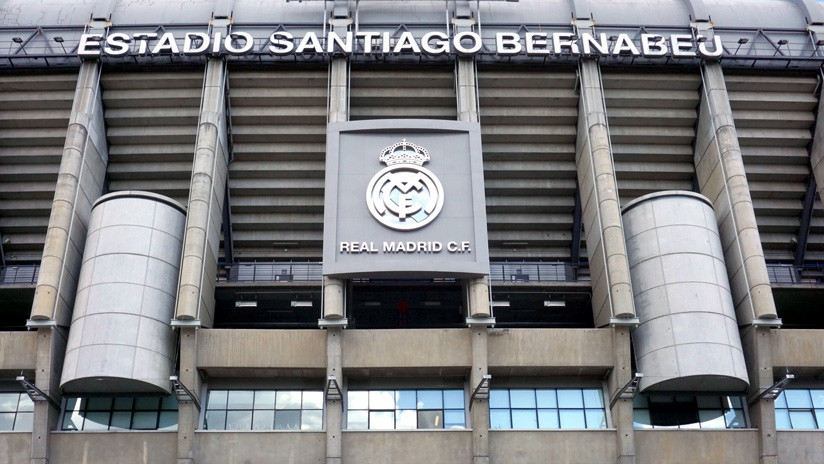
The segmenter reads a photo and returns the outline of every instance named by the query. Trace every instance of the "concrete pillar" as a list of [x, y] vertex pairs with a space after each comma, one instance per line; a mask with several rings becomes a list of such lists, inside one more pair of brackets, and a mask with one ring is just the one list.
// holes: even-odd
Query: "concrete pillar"
[[475, 62], [472, 58], [460, 57], [456, 61], [457, 73], [457, 87], [456, 91], [458, 100], [459, 120], [477, 122], [479, 121], [478, 101], [478, 96], [476, 82]]
[[[326, 402], [326, 428], [327, 432], [326, 449], [326, 464], [342, 464], [342, 438], [343, 400], [332, 400], [327, 397]], [[327, 331], [327, 379], [331, 376], [335, 376], [339, 386], [342, 386], [343, 379], [342, 372], [342, 338], [343, 330], [340, 328], [329, 328]]]
[[102, 194], [108, 157], [103, 109], [99, 83], [101, 68], [100, 63], [88, 61], [82, 63], [79, 74], [50, 217], [42, 260], [31, 313], [32, 326], [36, 326], [36, 321], [56, 321], [59, 326], [68, 327], [71, 321], [71, 315], [92, 203]]
[[[616, 326], [613, 330], [613, 341], [614, 361], [613, 368], [608, 377], [608, 398], [612, 398], [632, 379], [630, 340], [630, 326]], [[633, 464], [635, 460], [634, 427], [633, 412], [633, 401], [629, 399], [619, 399], [611, 409], [613, 425], [617, 430], [618, 436], [618, 464]]]
[[[472, 431], [473, 464], [489, 464], [489, 404], [488, 399], [476, 399], [471, 402], [470, 415]], [[488, 328], [484, 326], [471, 327], [472, 341], [472, 364], [469, 382], [469, 390], [471, 394], [488, 372]]]
[[602, 89], [599, 64], [592, 60], [582, 60], [580, 64], [580, 94], [578, 132], [576, 151], [576, 163], [593, 291], [593, 314], [596, 327], [606, 327], [612, 318], [635, 318], [635, 313], [616, 179], [614, 170]]
[[[197, 369], [198, 327], [181, 327], [179, 340], [180, 346], [180, 364], [179, 381], [190, 390], [203, 407], [205, 407], [205, 398], [200, 397], [203, 384], [203, 380]], [[194, 402], [181, 402], [178, 409], [177, 454], [177, 464], [192, 464], [196, 463], [195, 432], [199, 422], [200, 412]]]
[[[59, 383], [76, 289], [92, 204], [103, 192], [108, 157], [103, 109], [99, 83], [101, 67], [99, 62], [86, 61], [81, 64], [68, 127], [38, 280], [28, 326], [37, 330], [35, 385], [60, 403]], [[49, 433], [56, 428], [59, 411], [46, 402], [36, 402], [34, 411], [31, 448], [31, 463], [44, 464], [49, 462]]]
[[205, 80], [202, 95], [188, 206], [188, 210], [176, 310], [176, 320], [200, 321], [200, 325], [208, 327], [213, 324], [215, 299], [214, 295], [223, 207], [228, 166], [228, 138], [225, 105], [225, 62], [219, 58], [210, 58], [207, 62]]
[[[742, 342], [746, 359], [750, 384], [747, 397], [749, 401], [766, 389], [772, 386], [774, 382], [773, 370], [772, 341], [772, 329], [765, 327], [758, 327], [750, 325], [742, 329]], [[778, 464], [778, 453], [774, 401], [762, 399], [749, 404], [749, 413], [752, 426], [759, 429], [759, 464]]]
[[702, 65], [703, 88], [695, 147], [695, 158], [696, 174], [701, 193], [712, 201], [719, 228], [727, 271], [730, 278], [731, 289], [739, 325], [748, 325], [755, 319], [775, 319], [777, 315], [769, 280], [754, 211], [723, 73], [719, 63], [706, 63]]

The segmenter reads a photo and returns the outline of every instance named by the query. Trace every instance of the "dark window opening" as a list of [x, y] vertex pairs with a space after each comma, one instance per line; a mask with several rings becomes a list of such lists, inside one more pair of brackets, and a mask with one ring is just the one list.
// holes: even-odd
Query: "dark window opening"
[[777, 312], [782, 321], [784, 328], [824, 329], [824, 312], [820, 311], [821, 302], [824, 298], [824, 287], [811, 285], [806, 288], [789, 288], [773, 287], [773, 294]]
[[638, 394], [634, 400], [634, 425], [636, 429], [658, 428], [685, 429], [720, 429], [747, 428], [747, 420], [742, 396], [700, 395], [690, 395]]
[[318, 286], [310, 289], [255, 289], [251, 288], [239, 289], [220, 288], [216, 290], [215, 328], [272, 328], [309, 329], [318, 327], [318, 321], [321, 316], [321, 290]]
[[424, 284], [399, 281], [378, 284], [356, 285], [351, 286], [347, 315], [349, 320], [349, 328], [358, 329], [427, 328], [458, 328], [465, 327], [465, 318], [462, 287], [457, 283], [442, 284], [432, 283]]
[[0, 320], [0, 331], [21, 331], [26, 330], [26, 322], [30, 315], [34, 296], [34, 286], [27, 288], [0, 288]]
[[497, 328], [590, 328], [594, 327], [591, 303], [591, 296], [589, 292], [552, 292], [536, 291], [492, 291], [492, 306]]

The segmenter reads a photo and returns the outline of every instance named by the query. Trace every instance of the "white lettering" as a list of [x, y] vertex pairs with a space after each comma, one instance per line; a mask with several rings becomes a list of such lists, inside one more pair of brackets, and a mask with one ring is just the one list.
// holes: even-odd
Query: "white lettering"
[[380, 32], [357, 32], [356, 35], [357, 39], [364, 38], [364, 45], [363, 50], [365, 54], [371, 54], [373, 50], [373, 42], [380, 36]]
[[571, 54], [578, 55], [580, 54], [578, 46], [576, 42], [572, 40], [573, 36], [573, 33], [553, 33], [553, 51], [555, 55], [561, 55], [564, 49], [568, 49]]
[[[243, 32], [234, 32], [227, 36], [224, 42], [224, 47], [230, 55], [237, 56], [244, 55], [250, 53], [254, 46], [254, 42], [253, 38], [249, 33]], [[244, 45], [240, 47], [236, 47], [234, 44], [237, 39], [244, 39]]]
[[659, 56], [663, 56], [667, 54], [667, 48], [665, 39], [662, 36], [654, 34], [641, 34], [641, 40], [643, 55], [648, 57]]
[[107, 46], [103, 50], [106, 55], [111, 56], [123, 56], [128, 54], [130, 50], [131, 37], [127, 34], [123, 33], [112, 33], [106, 39]]
[[[698, 47], [698, 55], [703, 58], [713, 60], [720, 58], [723, 53], [723, 47], [721, 42], [721, 38], [717, 35], [715, 35], [712, 40], [714, 49], [711, 53], [706, 47], [707, 41], [700, 41]], [[700, 34], [698, 37], [701, 38]]]
[[583, 49], [583, 54], [586, 56], [590, 56], [594, 54], [592, 50], [594, 48], [599, 55], [609, 55], [609, 47], [607, 37], [605, 33], [600, 33], [597, 42], [592, 35], [588, 33], [583, 33], [581, 37]]
[[280, 56], [289, 55], [294, 49], [293, 35], [289, 32], [281, 31], [272, 34], [269, 39], [271, 44], [268, 50], [275, 55]]
[[303, 37], [295, 51], [295, 53], [305, 53], [306, 49], [309, 48], [315, 53], [322, 54], [323, 52], [320, 42], [317, 36], [314, 32], [309, 32]]
[[148, 41], [157, 37], [157, 33], [141, 33], [143, 34], [138, 33], [133, 35], [133, 39], [139, 40], [138, 45], [138, 54], [142, 55], [146, 55], [148, 51]]
[[[453, 40], [453, 47], [459, 55], [471, 55], [477, 53], [481, 49], [483, 45], [481, 37], [477, 33], [466, 31], [456, 34]], [[464, 46], [463, 43], [464, 38], [465, 39], [473, 41], [471, 46]]]
[[515, 33], [496, 33], [496, 50], [499, 55], [518, 55], [522, 50], [522, 46], [520, 42], [520, 36]]
[[[526, 33], [526, 52], [528, 56], [545, 55], [549, 55], [549, 50], [545, 48], [547, 45], [547, 33]], [[542, 48], [535, 48], [537, 47], [544, 47]]]
[[[449, 43], [447, 34], [440, 32], [429, 32], [424, 35], [421, 41], [421, 47], [428, 55], [437, 56], [445, 54], [449, 52]], [[434, 38], [439, 39], [435, 41], [435, 47], [432, 47], [431, 42]]]
[[[198, 55], [206, 53], [210, 45], [210, 37], [205, 33], [195, 32], [185, 33], [184, 42], [183, 53], [189, 55]], [[199, 45], [195, 45], [195, 42], [199, 42]]]
[[410, 51], [416, 54], [420, 54], [421, 50], [415, 41], [415, 39], [411, 32], [406, 31], [401, 34], [400, 38], [398, 38], [393, 51], [394, 54], [399, 54], [405, 51]]
[[334, 53], [336, 47], [345, 54], [351, 54], [353, 51], [353, 33], [350, 31], [346, 33], [344, 41], [336, 32], [330, 31], [327, 40], [327, 53]]
[[678, 57], [691, 57], [695, 56], [695, 52], [691, 50], [692, 46], [692, 37], [689, 35], [684, 35], [672, 34], [670, 40], [671, 38], [672, 55]]
[[179, 54], [180, 52], [174, 36], [171, 32], [168, 32], [163, 34], [151, 51], [151, 55], [157, 55], [163, 53]]
[[100, 56], [101, 52], [100, 48], [103, 35], [101, 34], [82, 34], [80, 40], [78, 47], [78, 55], [81, 57], [93, 57]]
[[639, 56], [640, 52], [639, 51], [632, 41], [628, 34], [619, 34], [615, 44], [613, 50], [612, 54], [617, 56], [622, 54], [627, 55]]

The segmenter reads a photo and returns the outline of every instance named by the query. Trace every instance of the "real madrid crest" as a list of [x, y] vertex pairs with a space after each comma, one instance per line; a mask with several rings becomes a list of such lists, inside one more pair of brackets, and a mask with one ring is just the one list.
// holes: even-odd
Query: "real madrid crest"
[[404, 139], [382, 150], [379, 160], [387, 165], [372, 178], [366, 190], [366, 200], [369, 211], [383, 225], [392, 229], [406, 231], [421, 228], [433, 221], [441, 211], [444, 201], [443, 188], [438, 178], [422, 165], [430, 160], [427, 150]]

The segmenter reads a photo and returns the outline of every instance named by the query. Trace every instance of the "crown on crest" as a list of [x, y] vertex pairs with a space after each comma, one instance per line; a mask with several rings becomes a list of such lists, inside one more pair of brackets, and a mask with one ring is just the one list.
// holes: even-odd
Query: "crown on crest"
[[420, 166], [429, 161], [430, 157], [426, 149], [403, 139], [402, 141], [394, 144], [383, 149], [379, 158], [379, 160], [389, 166], [397, 164], [414, 164]]

